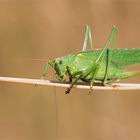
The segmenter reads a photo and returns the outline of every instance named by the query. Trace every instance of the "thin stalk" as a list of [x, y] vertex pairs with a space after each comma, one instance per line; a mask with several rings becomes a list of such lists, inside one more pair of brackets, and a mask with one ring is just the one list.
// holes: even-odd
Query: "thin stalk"
[[[0, 82], [4, 82], [17, 83], [27, 84], [47, 86], [63, 87], [69, 87], [70, 85], [70, 83], [65, 82], [65, 83], [54, 81], [47, 80], [35, 79], [22, 78], [8, 77], [0, 77]], [[113, 84], [109, 86], [100, 86], [98, 85], [99, 86], [95, 85], [93, 86], [93, 90], [140, 90], [140, 84], [126, 83], [117, 83]], [[74, 88], [85, 89], [90, 89], [90, 86], [86, 84], [82, 83], [79, 83], [75, 85], [74, 84]]]

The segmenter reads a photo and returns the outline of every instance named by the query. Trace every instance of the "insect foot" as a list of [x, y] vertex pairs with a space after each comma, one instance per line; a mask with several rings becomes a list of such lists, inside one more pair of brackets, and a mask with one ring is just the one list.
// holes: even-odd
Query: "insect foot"
[[41, 78], [43, 80], [45, 80], [46, 75], [43, 74]]
[[70, 92], [70, 88], [67, 88], [66, 92], [65, 90], [65, 94], [69, 94]]
[[90, 86], [89, 93], [90, 95], [93, 91], [93, 88], [91, 87]]

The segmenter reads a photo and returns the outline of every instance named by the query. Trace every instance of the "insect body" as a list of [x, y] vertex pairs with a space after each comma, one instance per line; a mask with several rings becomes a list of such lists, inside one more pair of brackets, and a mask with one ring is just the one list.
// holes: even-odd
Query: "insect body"
[[[77, 81], [81, 80], [87, 83], [90, 83], [90, 92], [92, 91], [92, 87], [94, 83], [105, 85], [112, 83], [114, 81], [130, 77], [139, 73], [139, 71], [126, 71], [122, 69], [123, 67], [137, 63], [140, 63], [140, 49], [113, 49], [114, 45], [114, 42], [116, 35], [117, 30], [115, 26], [113, 27], [111, 32], [105, 44], [104, 45], [102, 50], [97, 50], [93, 49], [93, 46], [91, 34], [91, 30], [89, 26], [86, 26], [85, 33], [84, 43], [83, 44], [82, 51], [70, 54], [66, 56], [54, 59], [47, 62], [45, 66], [45, 70], [43, 76], [43, 80], [46, 76], [47, 70], [48, 69], [48, 65], [52, 66], [55, 70], [57, 79], [61, 81], [66, 81], [66, 77], [69, 77], [71, 84], [71, 86], [67, 89], [65, 93], [69, 93], [72, 88]], [[91, 50], [86, 50], [87, 46], [87, 39], [89, 38]]]

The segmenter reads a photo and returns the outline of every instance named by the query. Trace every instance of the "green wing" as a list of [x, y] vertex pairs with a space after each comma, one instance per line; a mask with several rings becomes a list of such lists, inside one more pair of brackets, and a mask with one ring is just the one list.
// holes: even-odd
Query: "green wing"
[[140, 49], [114, 49], [112, 52], [112, 62], [113, 62], [119, 66], [120, 67], [122, 67], [134, 64], [140, 63]]
[[[132, 49], [113, 49], [112, 52], [111, 62], [112, 62], [118, 66], [118, 67], [122, 67], [134, 64], [140, 63], [140, 50], [139, 48], [136, 48]], [[87, 61], [95, 61], [96, 59], [99, 55], [101, 51], [102, 50], [88, 50], [90, 51], [86, 51], [74, 53], [73, 54], [77, 56], [79, 54], [83, 54], [87, 59]], [[106, 57], [105, 55], [105, 57], [104, 60]]]

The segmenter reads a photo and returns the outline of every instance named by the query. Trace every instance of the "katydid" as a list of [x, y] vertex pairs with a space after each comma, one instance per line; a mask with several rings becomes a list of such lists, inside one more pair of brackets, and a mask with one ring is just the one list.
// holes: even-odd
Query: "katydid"
[[[116, 36], [117, 30], [116, 26], [113, 27], [103, 47], [103, 48], [98, 50], [94, 49], [91, 32], [91, 28], [87, 25], [85, 28], [85, 34], [83, 46], [81, 51], [79, 52], [72, 53], [68, 55], [50, 60], [46, 63], [44, 73], [42, 77], [44, 79], [45, 79], [49, 65], [54, 68], [56, 73], [56, 77], [58, 80], [63, 82], [66, 81], [66, 77], [68, 77], [71, 84], [69, 88], [68, 87], [65, 93], [68, 94], [74, 85], [80, 80], [90, 84], [90, 92], [92, 91], [92, 87], [94, 83], [99, 84], [106, 85], [110, 84], [115, 81], [133, 76], [139, 73], [140, 73], [140, 71], [129, 71], [123, 70], [124, 67], [130, 65], [138, 63], [140, 63], [140, 49], [134, 49], [136, 48], [128, 49], [127, 48], [121, 49], [114, 49], [114, 44]], [[87, 50], [87, 44], [88, 38], [90, 44], [91, 50]]]

